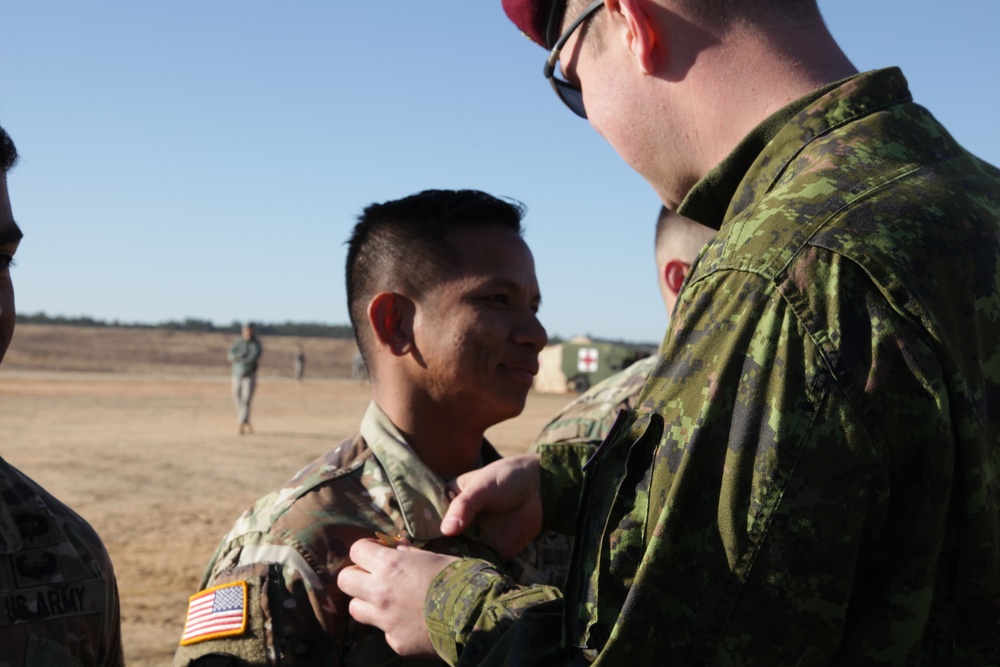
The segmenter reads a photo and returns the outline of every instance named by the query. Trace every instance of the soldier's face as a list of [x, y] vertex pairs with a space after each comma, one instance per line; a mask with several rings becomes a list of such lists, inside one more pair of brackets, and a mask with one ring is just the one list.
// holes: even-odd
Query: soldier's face
[[547, 342], [547, 334], [535, 315], [541, 302], [532, 256], [524, 241], [513, 231], [497, 224], [482, 229], [455, 231], [450, 238], [456, 251], [456, 274], [429, 290], [416, 304], [414, 319], [414, 341], [417, 352], [424, 364], [425, 389], [436, 405], [458, 418], [485, 428], [521, 413], [538, 367], [538, 354]]
[[580, 89], [588, 120], [594, 129], [609, 142], [619, 155], [634, 169], [653, 184], [663, 156], [652, 149], [651, 137], [672, 129], [670, 111], [648, 96], [647, 77], [622, 38], [623, 22], [620, 12], [610, 10], [596, 13], [583, 27], [572, 34], [563, 47], [559, 64], [564, 79]]
[[15, 323], [14, 293], [11, 277], [11, 267], [22, 233], [14, 221], [7, 188], [6, 174], [0, 174], [0, 360], [2, 360], [9, 345], [13, 334]]

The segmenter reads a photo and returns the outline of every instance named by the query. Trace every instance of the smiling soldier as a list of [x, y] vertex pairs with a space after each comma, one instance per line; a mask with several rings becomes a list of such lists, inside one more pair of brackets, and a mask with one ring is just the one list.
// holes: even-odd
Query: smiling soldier
[[237, 521], [209, 564], [199, 593], [193, 596], [175, 665], [253, 665], [384, 664], [401, 660], [387, 646], [381, 631], [351, 622], [345, 597], [336, 586], [337, 573], [348, 564], [348, 547], [360, 537], [400, 538], [428, 550], [481, 557], [497, 563], [499, 557], [474, 537], [443, 538], [439, 526], [448, 503], [447, 480], [500, 457], [482, 435], [488, 427], [520, 414], [538, 368], [537, 355], [548, 339], [536, 316], [540, 301], [532, 255], [521, 237], [521, 208], [479, 191], [425, 191], [403, 199], [366, 207], [349, 242], [347, 265], [348, 303], [357, 341], [371, 374], [372, 400], [358, 433], [298, 473], [286, 486], [260, 500]]

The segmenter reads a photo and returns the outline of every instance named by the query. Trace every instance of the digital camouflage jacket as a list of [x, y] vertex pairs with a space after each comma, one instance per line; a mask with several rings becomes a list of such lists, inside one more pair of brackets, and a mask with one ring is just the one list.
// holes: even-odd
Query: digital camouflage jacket
[[[439, 528], [448, 500], [445, 482], [419, 460], [386, 415], [372, 401], [363, 420], [359, 435], [347, 440], [296, 474], [284, 487], [260, 499], [236, 521], [208, 565], [197, 594], [192, 597], [182, 642], [173, 661], [178, 667], [214, 653], [235, 656], [230, 662], [209, 662], [220, 665], [419, 665], [425, 662], [400, 658], [389, 649], [380, 630], [355, 623], [348, 614], [348, 600], [335, 585], [338, 572], [347, 565], [350, 546], [358, 539], [375, 537], [376, 530], [392, 537], [403, 533], [425, 549], [497, 562], [495, 553], [472, 537], [442, 538]], [[517, 560], [509, 569], [520, 582], [549, 582], [535, 572], [534, 561]], [[484, 439], [482, 453], [484, 463], [500, 457]]]
[[[914, 104], [899, 69], [868, 72], [817, 92], [770, 117], [690, 193], [678, 212], [719, 230], [688, 275], [658, 363], [635, 410], [622, 414], [580, 480], [584, 452], [558, 447], [541, 454], [547, 526], [575, 532], [576, 545], [564, 599], [546, 587], [519, 588], [483, 562], [461, 561], [442, 571], [426, 599], [427, 622], [438, 651], [452, 663], [549, 667], [589, 660], [601, 665], [996, 664], [1000, 661], [1000, 218], [1000, 171], [965, 152], [924, 108]], [[556, 525], [561, 517], [575, 517], [574, 526]]]
[[118, 590], [110, 559], [99, 537], [86, 521], [0, 457], [0, 667], [117, 667], [123, 664]]

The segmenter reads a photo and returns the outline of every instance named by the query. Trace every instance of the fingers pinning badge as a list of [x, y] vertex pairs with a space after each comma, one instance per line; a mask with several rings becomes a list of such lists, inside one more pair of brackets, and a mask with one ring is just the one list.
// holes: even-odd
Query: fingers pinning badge
[[400, 545], [405, 545], [417, 548], [422, 548], [426, 542], [422, 541], [414, 541], [404, 532], [398, 532], [393, 536], [379, 531], [375, 531], [375, 535], [378, 540], [386, 546], [392, 548], [396, 548]]

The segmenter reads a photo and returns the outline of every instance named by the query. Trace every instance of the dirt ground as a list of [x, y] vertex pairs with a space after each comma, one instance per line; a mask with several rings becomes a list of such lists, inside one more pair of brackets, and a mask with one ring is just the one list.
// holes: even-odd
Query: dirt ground
[[[26, 370], [5, 365], [0, 371], [0, 427], [3, 456], [89, 520], [104, 539], [115, 566], [121, 593], [124, 647], [128, 664], [135, 667], [169, 664], [181, 632], [188, 594], [193, 593], [205, 563], [235, 518], [258, 497], [276, 487], [319, 454], [355, 432], [368, 401], [368, 386], [345, 379], [308, 378], [300, 384], [287, 377], [261, 377], [253, 411], [256, 434], [238, 437], [226, 368], [217, 374], [122, 373]], [[486, 435], [506, 454], [521, 452], [549, 418], [568, 400], [567, 396], [531, 393], [524, 414], [494, 428]], [[20, 326], [11, 351], [16, 356], [21, 333]]]

